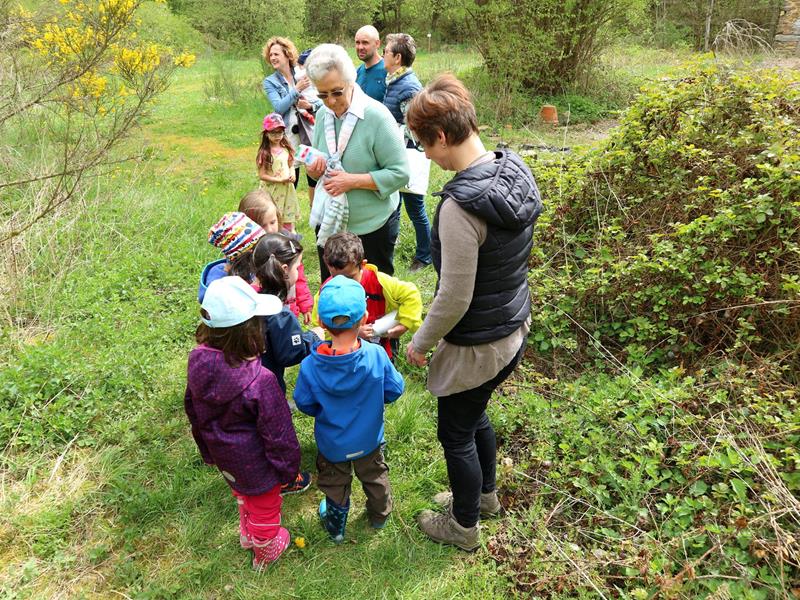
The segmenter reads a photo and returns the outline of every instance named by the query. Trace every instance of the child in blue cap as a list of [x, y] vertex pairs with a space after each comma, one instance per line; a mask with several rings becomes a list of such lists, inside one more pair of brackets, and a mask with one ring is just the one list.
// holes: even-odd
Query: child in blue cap
[[361, 342], [358, 336], [359, 328], [367, 319], [365, 291], [359, 283], [339, 274], [327, 282], [320, 294], [318, 304], [319, 319], [333, 339], [316, 344], [310, 355], [302, 361], [294, 392], [294, 400], [299, 410], [315, 418], [315, 438], [317, 446], [318, 487], [326, 495], [320, 505], [319, 512], [323, 526], [336, 544], [343, 540], [350, 503], [350, 494], [353, 470], [360, 481], [367, 499], [366, 507], [370, 523], [375, 528], [382, 528], [391, 512], [392, 502], [387, 468], [382, 451], [384, 439], [384, 404], [396, 400], [404, 391], [404, 381], [380, 346]]

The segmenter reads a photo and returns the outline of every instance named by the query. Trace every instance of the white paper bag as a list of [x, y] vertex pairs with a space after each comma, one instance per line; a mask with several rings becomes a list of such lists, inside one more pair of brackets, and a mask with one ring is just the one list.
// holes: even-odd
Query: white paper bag
[[409, 182], [407, 187], [401, 189], [401, 191], [424, 195], [427, 193], [430, 171], [430, 160], [426, 157], [424, 152], [413, 148], [406, 148], [407, 159], [409, 164], [410, 177]]

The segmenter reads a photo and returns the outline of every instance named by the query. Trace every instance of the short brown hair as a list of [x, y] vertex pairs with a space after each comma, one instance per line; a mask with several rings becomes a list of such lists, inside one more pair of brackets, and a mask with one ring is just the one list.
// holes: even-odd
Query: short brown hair
[[340, 232], [329, 237], [324, 246], [323, 260], [327, 266], [339, 269], [343, 269], [351, 264], [361, 265], [365, 257], [363, 245], [359, 237], [351, 232]]
[[414, 62], [416, 54], [416, 45], [413, 37], [404, 33], [393, 33], [387, 35], [384, 48], [389, 49], [392, 53], [401, 55], [401, 66], [408, 67], [412, 66]]
[[432, 144], [436, 141], [439, 130], [443, 132], [448, 143], [455, 145], [462, 143], [472, 134], [478, 134], [477, 116], [469, 92], [460, 80], [450, 73], [446, 73], [437, 77], [412, 99], [406, 117], [407, 125], [418, 139], [426, 144]]
[[203, 323], [198, 326], [195, 336], [198, 344], [205, 344], [211, 347], [222, 351], [225, 360], [231, 367], [237, 367], [246, 359], [259, 356], [264, 353], [265, 349], [264, 335], [262, 327], [262, 319], [257, 316], [237, 325], [229, 327], [212, 328]]
[[299, 54], [297, 49], [293, 42], [287, 38], [278, 36], [274, 36], [268, 40], [262, 50], [262, 56], [267, 63], [269, 63], [269, 53], [272, 46], [276, 44], [282, 47], [283, 51], [289, 62], [290, 67], [294, 68], [297, 63]]

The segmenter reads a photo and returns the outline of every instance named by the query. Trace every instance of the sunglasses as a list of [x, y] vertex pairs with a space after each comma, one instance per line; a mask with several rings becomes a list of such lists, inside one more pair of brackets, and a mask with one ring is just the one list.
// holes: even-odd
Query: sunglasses
[[339, 90], [334, 90], [330, 92], [318, 92], [317, 95], [318, 99], [324, 100], [330, 97], [338, 98], [342, 97], [345, 93], [345, 89], [337, 89]]

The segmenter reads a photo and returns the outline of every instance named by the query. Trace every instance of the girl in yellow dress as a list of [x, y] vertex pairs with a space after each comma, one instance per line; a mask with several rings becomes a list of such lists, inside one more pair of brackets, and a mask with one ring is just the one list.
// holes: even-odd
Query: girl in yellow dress
[[272, 198], [277, 206], [278, 212], [282, 215], [284, 228], [290, 231], [294, 231], [294, 224], [300, 218], [298, 202], [295, 187], [295, 174], [293, 169], [294, 157], [294, 149], [285, 135], [285, 124], [279, 113], [271, 113], [264, 118], [261, 144], [258, 151], [257, 158], [258, 174], [263, 188]]

